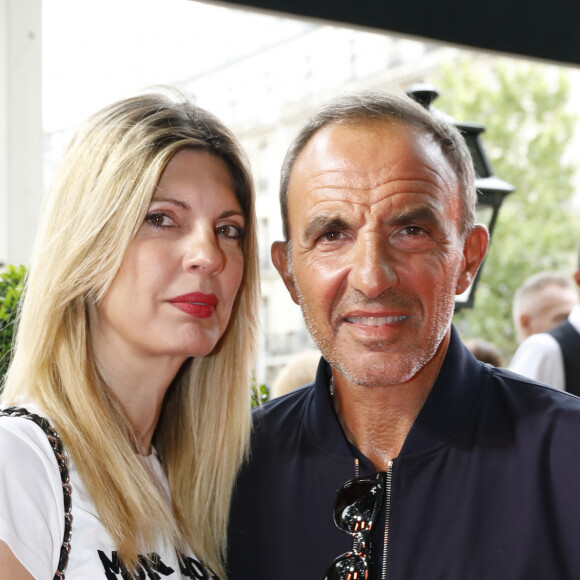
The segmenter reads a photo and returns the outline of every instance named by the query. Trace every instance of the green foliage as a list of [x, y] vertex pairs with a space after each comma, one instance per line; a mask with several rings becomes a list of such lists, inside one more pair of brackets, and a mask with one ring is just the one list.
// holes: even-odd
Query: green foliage
[[265, 403], [269, 400], [270, 393], [268, 388], [265, 384], [257, 385], [253, 379], [252, 384], [252, 397], [251, 401], [252, 403], [252, 407], [256, 407]]
[[18, 306], [20, 299], [26, 270], [24, 266], [16, 267], [9, 264], [0, 275], [0, 385], [8, 367], [12, 344], [14, 327]]
[[514, 186], [517, 190], [507, 197], [501, 209], [476, 295], [474, 310], [460, 311], [454, 319], [463, 337], [478, 336], [498, 345], [507, 356], [508, 362], [516, 346], [515, 330], [512, 322], [511, 309], [514, 292], [529, 275], [544, 270], [560, 270], [572, 274], [575, 262], [575, 248], [580, 237], [579, 218], [574, 214], [571, 200], [574, 192], [572, 167], [565, 156], [577, 119], [567, 109], [570, 93], [569, 83], [564, 72], [553, 67], [530, 63], [518, 63], [508, 60], [487, 67], [485, 62], [463, 61], [443, 67], [440, 79], [434, 80], [442, 94], [434, 105], [459, 120], [480, 123], [486, 127], [482, 142], [496, 175]]

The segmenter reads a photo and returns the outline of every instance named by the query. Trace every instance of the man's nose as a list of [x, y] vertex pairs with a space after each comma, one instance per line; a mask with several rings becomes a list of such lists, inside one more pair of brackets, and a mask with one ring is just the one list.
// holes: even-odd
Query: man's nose
[[218, 274], [223, 270], [225, 263], [225, 257], [213, 228], [205, 227], [199, 227], [185, 237], [182, 263], [185, 270], [202, 270], [211, 274]]
[[393, 258], [389, 250], [387, 241], [380, 234], [374, 233], [357, 238], [353, 250], [353, 260], [349, 276], [349, 285], [370, 298], [375, 298], [389, 288], [396, 286], [398, 279]]

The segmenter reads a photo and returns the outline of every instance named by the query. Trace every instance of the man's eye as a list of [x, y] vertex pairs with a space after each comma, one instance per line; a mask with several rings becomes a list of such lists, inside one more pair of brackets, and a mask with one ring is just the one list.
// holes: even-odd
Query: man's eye
[[343, 236], [344, 234], [340, 231], [328, 231], [330, 232], [326, 232], [320, 236], [320, 239], [324, 241], [331, 242], [340, 240]]
[[171, 218], [164, 213], [160, 212], [154, 212], [146, 215], [145, 221], [155, 228], [169, 227], [171, 224]]
[[240, 239], [243, 235], [243, 229], [237, 226], [230, 224], [226, 225], [223, 225], [216, 228], [216, 234], [220, 237], [232, 239]]
[[418, 236], [426, 233], [426, 231], [422, 228], [418, 226], [413, 225], [403, 228], [401, 231], [402, 234], [412, 236]]

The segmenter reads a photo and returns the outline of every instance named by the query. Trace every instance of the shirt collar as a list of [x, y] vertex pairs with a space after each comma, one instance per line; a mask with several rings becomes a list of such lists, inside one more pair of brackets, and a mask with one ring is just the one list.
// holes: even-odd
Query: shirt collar
[[569, 315], [568, 320], [573, 327], [580, 333], [580, 305], [578, 304], [573, 307], [573, 308]]
[[[436, 381], [403, 446], [400, 457], [407, 456], [425, 451], [447, 443], [457, 431], [465, 424], [475, 407], [484, 387], [487, 374], [484, 370], [484, 365], [475, 359], [462, 343], [456, 330], [452, 325], [449, 348]], [[328, 453], [352, 456], [353, 450], [343, 433], [333, 408], [328, 388], [331, 367], [322, 358], [318, 368], [307, 419], [311, 433], [319, 443]]]

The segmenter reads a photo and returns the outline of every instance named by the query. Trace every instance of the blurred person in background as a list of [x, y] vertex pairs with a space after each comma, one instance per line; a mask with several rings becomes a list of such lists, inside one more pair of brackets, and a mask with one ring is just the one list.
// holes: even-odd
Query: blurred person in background
[[270, 394], [270, 398], [275, 398], [288, 393], [299, 387], [315, 381], [316, 372], [320, 359], [320, 352], [315, 350], [301, 352], [295, 355], [292, 358], [280, 371], [274, 380]]
[[499, 348], [486, 340], [479, 338], [471, 338], [464, 341], [465, 346], [469, 349], [476, 358], [482, 362], [489, 364], [495, 367], [502, 367], [504, 363], [503, 358], [503, 354]]
[[516, 291], [513, 303], [512, 312], [514, 325], [516, 329], [519, 344], [533, 334], [547, 331], [566, 320], [572, 309], [578, 302], [578, 291], [570, 277], [563, 273], [551, 272], [540, 272], [528, 278]]
[[[578, 288], [573, 286], [568, 278], [540, 274], [531, 280], [530, 288], [534, 288], [538, 282], [541, 286], [531, 304], [540, 304], [540, 298], [545, 297], [544, 307], [539, 309], [540, 314], [533, 326], [537, 329], [522, 342], [517, 349], [509, 366], [511, 370], [532, 379], [580, 396], [580, 306], [578, 302]], [[578, 270], [572, 275], [576, 286], [580, 286], [580, 245], [579, 247]], [[520, 293], [520, 301], [525, 302], [525, 294]], [[559, 280], [551, 283], [550, 280]]]

